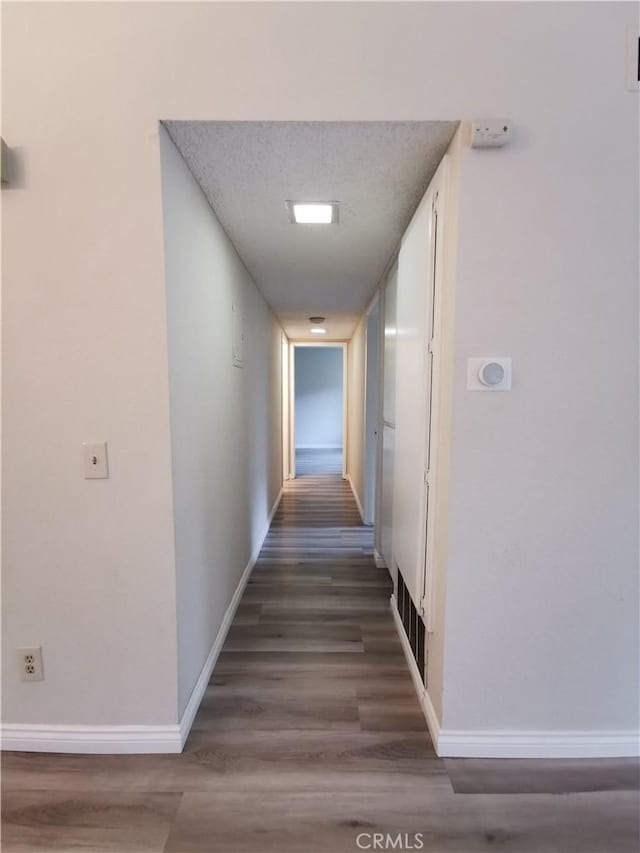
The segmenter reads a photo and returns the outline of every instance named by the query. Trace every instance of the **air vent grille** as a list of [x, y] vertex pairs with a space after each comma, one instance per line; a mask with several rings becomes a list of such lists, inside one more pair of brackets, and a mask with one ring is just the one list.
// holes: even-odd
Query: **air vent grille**
[[425, 632], [425, 625], [412, 600], [399, 568], [398, 570], [397, 605], [399, 614], [423, 683], [426, 688]]

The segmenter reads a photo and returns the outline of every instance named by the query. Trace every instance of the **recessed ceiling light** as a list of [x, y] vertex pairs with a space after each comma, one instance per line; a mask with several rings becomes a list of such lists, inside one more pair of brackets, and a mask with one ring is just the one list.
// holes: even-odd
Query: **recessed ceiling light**
[[317, 327], [312, 327], [310, 330], [311, 333], [316, 334], [326, 334], [326, 330], [325, 328]]
[[336, 224], [338, 221], [338, 202], [303, 202], [287, 201], [286, 205], [289, 212], [290, 221], [294, 224], [306, 224], [325, 225]]

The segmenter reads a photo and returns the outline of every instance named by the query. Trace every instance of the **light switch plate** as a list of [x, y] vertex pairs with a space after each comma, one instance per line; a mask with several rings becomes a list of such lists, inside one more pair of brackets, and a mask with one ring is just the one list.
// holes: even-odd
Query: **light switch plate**
[[[500, 357], [487, 356], [483, 357], [472, 357], [468, 359], [467, 366], [467, 389], [474, 391], [483, 391], [487, 392], [502, 391], [510, 391], [512, 384], [512, 359], [509, 357]], [[495, 363], [500, 365], [504, 371], [504, 375], [502, 381], [494, 385], [484, 385], [480, 378], [480, 369], [487, 363]]]
[[84, 474], [85, 479], [101, 479], [109, 477], [107, 452], [107, 442], [93, 442], [91, 443], [82, 443], [83, 454]]

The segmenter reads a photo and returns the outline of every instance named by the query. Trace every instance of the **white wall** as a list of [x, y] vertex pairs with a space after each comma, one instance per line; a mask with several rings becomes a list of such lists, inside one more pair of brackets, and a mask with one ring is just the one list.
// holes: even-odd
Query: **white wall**
[[[635, 3], [187, 4], [7, 4], [3, 9], [3, 137], [25, 154], [22, 186], [2, 191], [4, 358], [4, 713], [9, 720], [154, 722], [174, 718], [177, 705], [169, 420], [158, 119], [294, 120], [452, 119], [507, 115], [515, 125], [514, 143], [505, 151], [462, 151], [452, 424], [444, 724], [466, 730], [631, 728], [638, 724], [638, 541], [638, 293], [638, 96], [624, 88], [626, 30], [639, 27]], [[515, 359], [512, 394], [470, 394], [464, 389], [467, 356], [509, 354]], [[79, 442], [99, 438], [110, 439], [112, 479], [84, 483], [79, 470]], [[40, 685], [21, 685], [14, 674], [13, 648], [43, 641], [48, 679]]]
[[[638, 403], [637, 399], [638, 283], [638, 98], [621, 86], [619, 69], [624, 21], [638, 16], [616, 7], [583, 11], [571, 34], [587, 41], [598, 56], [590, 65], [591, 96], [573, 82], [572, 70], [560, 75], [560, 46], [554, 39], [547, 50], [548, 97], [542, 103], [530, 94], [519, 107], [527, 110], [527, 124], [513, 148], [485, 159], [467, 148], [461, 160], [451, 463], [444, 718], [448, 729], [508, 729], [516, 723], [524, 729], [623, 730], [638, 727]], [[510, 355], [513, 359], [513, 391], [509, 394], [479, 394], [465, 391], [466, 359], [474, 355]], [[568, 129], [582, 127], [596, 115], [616, 131], [605, 138], [598, 133], [579, 139]], [[532, 34], [540, 33], [541, 23], [532, 15]]]
[[304, 347], [295, 348], [295, 448], [343, 448], [343, 347]]
[[[179, 712], [182, 716], [191, 692], [215, 640], [243, 571], [261, 544], [267, 517], [281, 487], [280, 371], [280, 329], [165, 129], [160, 130], [166, 276], [176, 573]], [[232, 364], [232, 308], [234, 304], [242, 308], [246, 343], [242, 369]]]

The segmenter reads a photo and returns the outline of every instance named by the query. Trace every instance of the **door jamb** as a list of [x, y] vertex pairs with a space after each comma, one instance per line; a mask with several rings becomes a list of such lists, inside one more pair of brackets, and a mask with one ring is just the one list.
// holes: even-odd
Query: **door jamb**
[[348, 367], [347, 363], [348, 345], [346, 341], [300, 341], [290, 340], [289, 345], [289, 382], [290, 446], [290, 462], [291, 480], [296, 478], [295, 454], [295, 347], [317, 348], [332, 347], [341, 347], [343, 354], [342, 362], [343, 368], [343, 408], [342, 453], [342, 478], [347, 479], [347, 439], [348, 413], [347, 409], [348, 401]]

